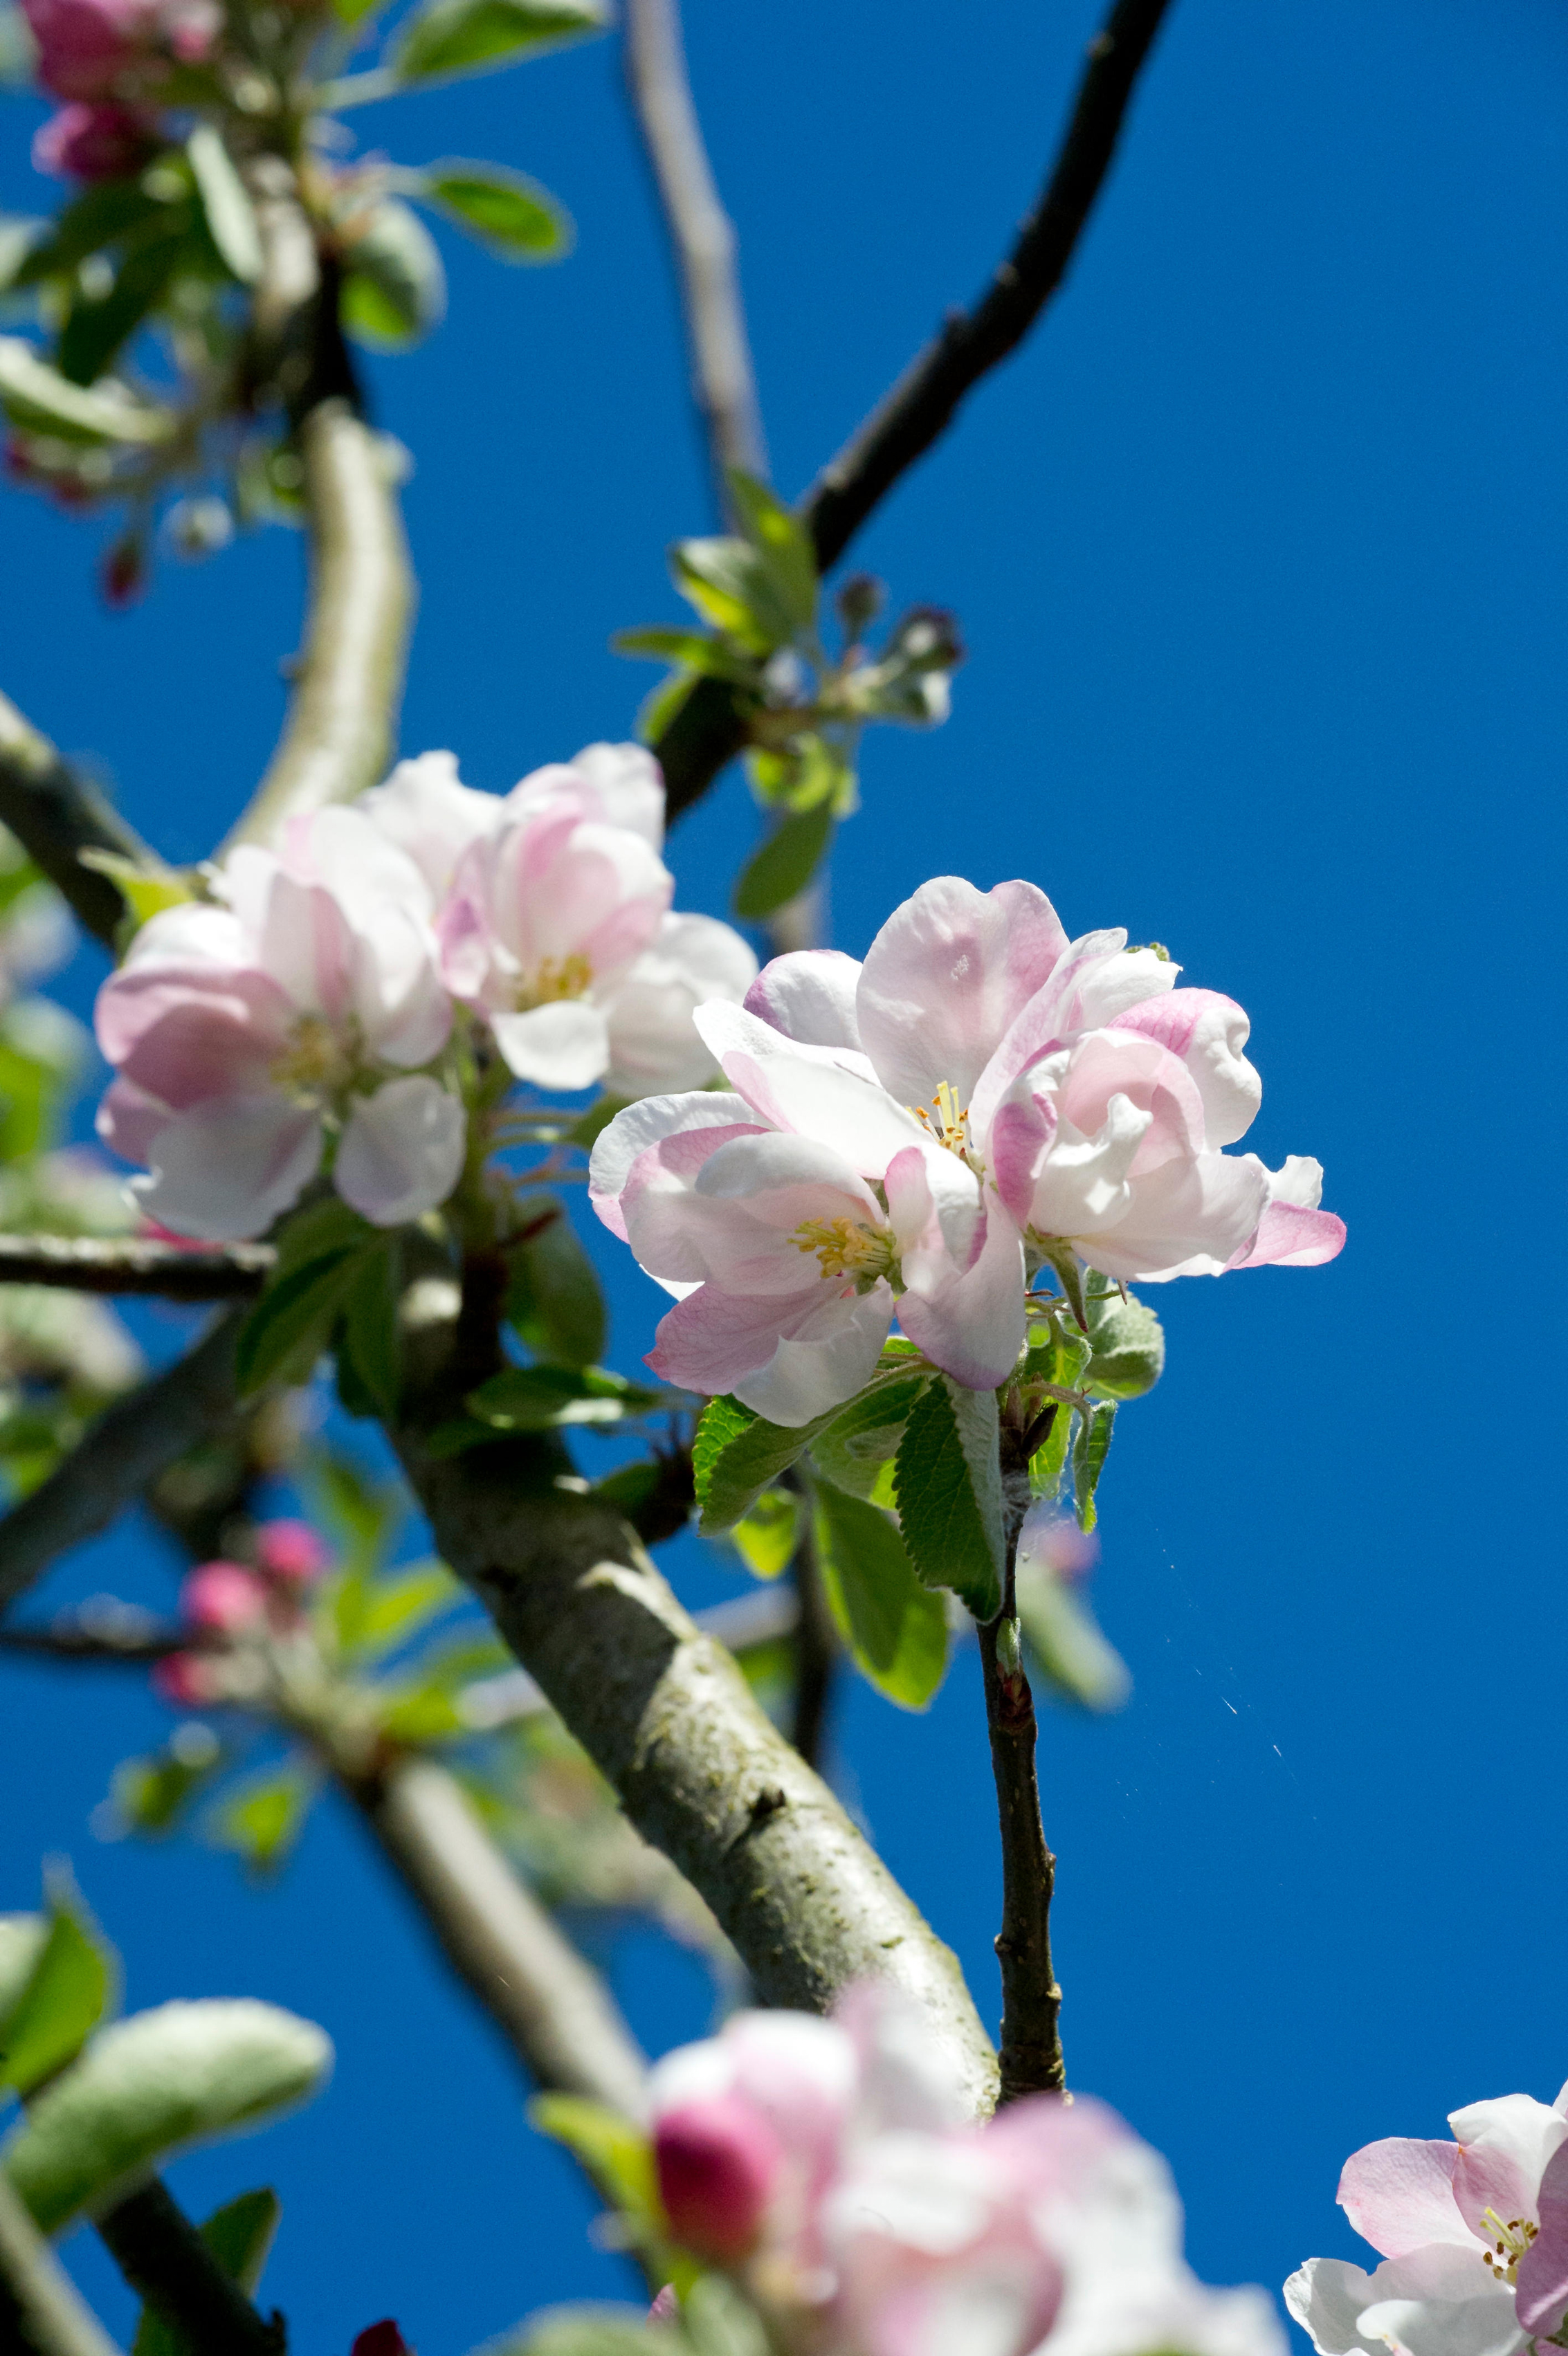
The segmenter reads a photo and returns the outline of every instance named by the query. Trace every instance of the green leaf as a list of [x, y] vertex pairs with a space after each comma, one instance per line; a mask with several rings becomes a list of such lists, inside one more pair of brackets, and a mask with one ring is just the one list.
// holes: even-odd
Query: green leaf
[[0, 2028], [0, 2083], [27, 2095], [76, 2056], [104, 2010], [110, 1993], [110, 1963], [103, 1949], [69, 1909], [57, 1903], [44, 1941], [26, 1985]]
[[737, 2286], [716, 2273], [703, 2273], [685, 2294], [682, 2308], [683, 2333], [693, 2356], [769, 2356], [770, 2339], [759, 2315]]
[[993, 1393], [968, 1390], [944, 1376], [931, 1382], [913, 1409], [897, 1455], [894, 1478], [903, 1543], [921, 1580], [929, 1586], [952, 1588], [982, 1623], [993, 1618], [1001, 1607], [1004, 1556], [996, 1401]]
[[647, 2135], [620, 2113], [585, 2097], [548, 2092], [534, 2097], [528, 2105], [529, 2123], [572, 2151], [603, 2195], [626, 2217], [652, 2228], [663, 2222], [651, 2147]]
[[791, 642], [799, 627], [790, 602], [777, 582], [770, 562], [746, 540], [728, 536], [692, 538], [676, 543], [669, 558], [675, 586], [712, 625], [751, 651], [762, 656]]
[[904, 1428], [929, 1378], [922, 1375], [875, 1385], [832, 1417], [811, 1445], [811, 1458], [817, 1469], [839, 1488], [859, 1498], [890, 1502], [875, 1493], [885, 1484], [886, 1470], [896, 1455]]
[[109, 877], [120, 892], [137, 927], [163, 909], [192, 901], [195, 895], [185, 878], [172, 871], [147, 869], [133, 859], [107, 851], [90, 847], [78, 852], [79, 863]]
[[700, 1419], [693, 1447], [693, 1473], [703, 1536], [713, 1537], [729, 1531], [765, 1490], [801, 1455], [828, 1418], [819, 1418], [799, 1428], [779, 1427], [755, 1416], [730, 1398], [712, 1400]]
[[730, 493], [743, 531], [763, 560], [780, 601], [792, 624], [791, 636], [811, 628], [815, 621], [819, 585], [814, 545], [807, 528], [765, 485], [736, 467], [726, 471]]
[[539, 50], [601, 30], [607, 19], [598, 0], [433, 0], [403, 22], [390, 56], [390, 66], [404, 81], [420, 81], [504, 67]]
[[345, 1252], [367, 1249], [384, 1240], [384, 1231], [377, 1228], [332, 1192], [290, 1215], [274, 1237], [279, 1274], [285, 1274], [316, 1261], [334, 1258]]
[[402, 1359], [399, 1310], [403, 1286], [403, 1254], [396, 1236], [384, 1237], [379, 1248], [361, 1252], [343, 1298], [342, 1321], [337, 1338], [340, 1377], [346, 1357], [353, 1377], [368, 1399], [373, 1413], [386, 1423], [395, 1422], [402, 1387]]
[[247, 1397], [274, 1380], [305, 1380], [328, 1345], [333, 1327], [360, 1271], [363, 1257], [353, 1249], [324, 1254], [290, 1269], [281, 1264], [241, 1329], [236, 1346], [236, 1374], [240, 1397]]
[[145, 175], [89, 185], [65, 207], [43, 239], [34, 243], [16, 273], [13, 284], [22, 287], [70, 273], [90, 255], [126, 238], [163, 214], [171, 203], [183, 204], [188, 198], [188, 184], [182, 170], [170, 177], [173, 183], [167, 194], [149, 193]]
[[371, 348], [403, 349], [414, 344], [441, 321], [446, 310], [446, 278], [439, 252], [427, 230], [409, 206], [391, 198], [375, 207], [364, 230], [347, 251], [340, 312], [346, 331]]
[[1075, 1507], [1080, 1528], [1088, 1532], [1095, 1526], [1097, 1519], [1095, 1494], [1112, 1440], [1116, 1407], [1109, 1403], [1094, 1409], [1090, 1419], [1080, 1418], [1072, 1456]]
[[108, 1800], [114, 1817], [126, 1831], [155, 1838], [178, 1828], [193, 1802], [228, 1764], [223, 1749], [209, 1729], [193, 1720], [183, 1722], [162, 1751], [125, 1760], [113, 1770]]
[[41, 2231], [51, 2235], [88, 2207], [102, 2207], [171, 2152], [251, 2123], [306, 2099], [317, 2089], [331, 2062], [331, 2048], [321, 2029], [277, 2008], [250, 1999], [169, 2003], [102, 2030], [81, 2057], [41, 2094], [4, 2149], [5, 2172]]
[[500, 166], [452, 159], [433, 164], [422, 173], [424, 198], [477, 240], [497, 259], [520, 265], [563, 259], [571, 250], [575, 235], [569, 214], [547, 190], [525, 176]]
[[291, 1767], [254, 1779], [227, 1799], [216, 1813], [211, 1836], [220, 1847], [236, 1853], [252, 1871], [262, 1876], [280, 1869], [300, 1836], [317, 1791], [315, 1779], [298, 1768]]
[[[213, 2212], [199, 2231], [225, 2274], [251, 2297], [256, 2293], [281, 2214], [277, 2196], [268, 2188], [243, 2194]], [[202, 2356], [195, 2342], [150, 2307], [144, 2307], [130, 2356]]]
[[99, 384], [87, 391], [42, 361], [23, 339], [0, 335], [0, 406], [17, 427], [74, 443], [115, 443], [147, 445], [167, 440], [175, 428], [170, 412], [141, 402], [116, 385]]
[[799, 1526], [799, 1500], [789, 1490], [778, 1489], [763, 1492], [729, 1534], [746, 1568], [757, 1578], [773, 1579], [789, 1566], [795, 1550]]
[[50, 1919], [43, 1914], [20, 1912], [0, 1915], [0, 2051], [3, 2047], [7, 2021], [27, 1987], [49, 1934]]
[[603, 1368], [541, 1365], [522, 1369], [511, 1368], [489, 1379], [467, 1397], [467, 1406], [479, 1420], [510, 1430], [538, 1431], [564, 1425], [612, 1423], [671, 1404], [671, 1394], [634, 1384]]
[[785, 750], [752, 749], [746, 756], [749, 780], [755, 796], [765, 808], [803, 812], [823, 807], [837, 819], [852, 815], [858, 807], [855, 773], [844, 747], [814, 731], [798, 735]]
[[1156, 1313], [1143, 1301], [1130, 1296], [1124, 1302], [1117, 1292], [1100, 1299], [1091, 1294], [1087, 1302], [1091, 1355], [1082, 1379], [1083, 1387], [1105, 1398], [1122, 1402], [1142, 1396], [1154, 1387], [1164, 1369], [1165, 1344], [1162, 1327]]
[[338, 1633], [344, 1655], [361, 1664], [377, 1661], [395, 1651], [422, 1628], [462, 1602], [467, 1591], [445, 1564], [433, 1560], [362, 1583], [355, 1594], [351, 1613], [339, 1611]]
[[[601, 1288], [591, 1260], [563, 1206], [553, 1217], [508, 1253], [510, 1273], [507, 1313], [509, 1322], [538, 1358], [570, 1367], [585, 1367], [598, 1363], [607, 1340], [607, 1323]], [[524, 1226], [549, 1205], [542, 1198], [526, 1198], [518, 1207]]]
[[656, 659], [680, 664], [691, 672], [718, 677], [753, 689], [758, 685], [760, 666], [755, 658], [738, 652], [719, 637], [669, 627], [645, 627], [617, 632], [611, 638], [612, 651], [628, 658]]
[[1023, 1634], [1045, 1679], [1058, 1696], [1098, 1713], [1119, 1709], [1131, 1691], [1131, 1678], [1122, 1659], [1103, 1635], [1093, 1615], [1071, 1585], [1045, 1564], [1020, 1558], [1016, 1575], [1016, 1601]]
[[876, 1507], [825, 1483], [818, 1491], [816, 1526], [819, 1567], [830, 1611], [856, 1665], [879, 1693], [911, 1711], [926, 1708], [942, 1679], [948, 1656], [947, 1614], [942, 1596], [919, 1582], [893, 1520]]
[[363, 1576], [373, 1569], [388, 1547], [405, 1509], [405, 1498], [397, 1482], [374, 1483], [346, 1455], [334, 1451], [316, 1455], [310, 1467], [313, 1485], [319, 1494], [319, 1510], [334, 1526], [346, 1550], [349, 1569]]
[[60, 376], [81, 388], [96, 385], [150, 314], [163, 302], [173, 276], [188, 252], [190, 223], [180, 212], [150, 223], [142, 236], [131, 243], [115, 268], [112, 283], [102, 294], [89, 295], [79, 288], [73, 295], [58, 339], [55, 359]]
[[734, 898], [735, 913], [746, 920], [760, 920], [799, 896], [806, 888], [828, 851], [835, 825], [831, 809], [826, 804], [788, 815], [747, 862], [736, 884]]
[[248, 195], [218, 130], [205, 122], [192, 131], [186, 150], [208, 230], [217, 252], [236, 280], [252, 284], [261, 276], [263, 254], [255, 216]]

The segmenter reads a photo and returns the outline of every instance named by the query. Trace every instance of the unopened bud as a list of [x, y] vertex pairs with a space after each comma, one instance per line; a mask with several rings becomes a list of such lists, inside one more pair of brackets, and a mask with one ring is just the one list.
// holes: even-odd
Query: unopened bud
[[845, 637], [852, 643], [860, 639], [881, 610], [886, 594], [883, 583], [868, 573], [856, 573], [847, 578], [839, 588], [836, 598], [837, 609]]
[[215, 1559], [199, 1567], [185, 1581], [180, 1597], [183, 1617], [189, 1627], [216, 1634], [231, 1635], [258, 1625], [266, 1617], [266, 1588], [253, 1571], [238, 1563]]
[[254, 1536], [258, 1566], [267, 1576], [300, 1586], [316, 1579], [325, 1569], [328, 1555], [323, 1539], [307, 1523], [293, 1519], [281, 1519], [262, 1524]]
[[395, 2320], [388, 2319], [371, 2325], [360, 2332], [352, 2341], [350, 2356], [413, 2356]]
[[733, 2094], [725, 2094], [682, 2104], [658, 2119], [654, 2138], [654, 2156], [660, 2192], [672, 2234], [695, 2254], [719, 2264], [735, 2263], [748, 2254], [759, 2240], [769, 2199], [782, 2165], [782, 2151], [773, 2129], [758, 2113]]
[[103, 559], [101, 570], [101, 586], [105, 601], [112, 608], [122, 609], [135, 600], [144, 587], [145, 580], [145, 547], [138, 534], [127, 534], [113, 543]]

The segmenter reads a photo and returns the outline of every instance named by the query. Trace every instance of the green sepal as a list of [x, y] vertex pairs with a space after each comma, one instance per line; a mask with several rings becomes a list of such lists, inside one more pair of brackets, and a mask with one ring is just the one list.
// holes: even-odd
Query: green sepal
[[1079, 1526], [1086, 1532], [1093, 1529], [1097, 1522], [1096, 1492], [1111, 1442], [1117, 1410], [1114, 1403], [1107, 1403], [1093, 1408], [1087, 1418], [1079, 1412], [1078, 1431], [1072, 1456], [1075, 1509]]

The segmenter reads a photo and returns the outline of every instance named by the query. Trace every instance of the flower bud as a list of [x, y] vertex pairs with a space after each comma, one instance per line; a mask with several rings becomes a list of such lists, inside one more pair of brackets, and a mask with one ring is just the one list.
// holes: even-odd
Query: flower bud
[[660, 2193], [675, 2238], [698, 2255], [721, 2265], [743, 2259], [756, 2246], [784, 2154], [772, 2127], [755, 2110], [734, 2095], [719, 2095], [682, 2104], [660, 2116], [655, 2127], [654, 2154]]
[[145, 550], [140, 538], [134, 534], [126, 534], [113, 543], [103, 558], [101, 569], [101, 587], [106, 603], [113, 609], [122, 609], [134, 601], [145, 586]]
[[212, 1633], [231, 1635], [259, 1625], [265, 1619], [266, 1590], [256, 1574], [242, 1565], [220, 1559], [199, 1566], [185, 1581], [180, 1596], [183, 1617], [188, 1626]]
[[295, 1519], [280, 1519], [262, 1524], [256, 1532], [255, 1544], [258, 1566], [268, 1577], [302, 1586], [317, 1579], [327, 1565], [327, 1549], [321, 1537], [307, 1523]]
[[413, 2352], [404, 2340], [396, 2322], [389, 2319], [375, 2323], [359, 2333], [352, 2342], [350, 2356], [413, 2356]]
[[212, 1663], [197, 1654], [178, 1653], [167, 1655], [154, 1664], [151, 1674], [152, 1687], [164, 1701], [177, 1708], [200, 1708], [216, 1697]]
[[39, 172], [91, 183], [130, 177], [156, 152], [156, 141], [150, 121], [138, 111], [116, 104], [74, 102], [62, 107], [38, 130], [30, 148], [33, 165]]

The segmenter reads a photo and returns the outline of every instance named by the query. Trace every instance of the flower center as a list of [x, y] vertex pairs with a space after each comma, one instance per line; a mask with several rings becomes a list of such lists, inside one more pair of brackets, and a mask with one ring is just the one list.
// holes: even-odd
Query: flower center
[[958, 1092], [950, 1083], [942, 1082], [931, 1098], [929, 1111], [924, 1105], [908, 1108], [936, 1142], [961, 1158], [968, 1159], [970, 1141], [967, 1127], [968, 1108], [960, 1106]]
[[897, 1263], [893, 1239], [887, 1231], [876, 1231], [846, 1216], [832, 1220], [805, 1220], [789, 1238], [802, 1254], [816, 1254], [824, 1277], [851, 1277], [857, 1293], [870, 1290], [881, 1278], [891, 1275]]
[[1482, 2213], [1480, 2223], [1493, 2238], [1493, 2247], [1483, 2251], [1483, 2262], [1496, 2280], [1512, 2285], [1516, 2282], [1518, 2262], [1537, 2237], [1540, 2226], [1532, 2220], [1517, 2218], [1505, 2222], [1489, 2207]]
[[286, 1045], [270, 1066], [270, 1076], [279, 1088], [301, 1104], [313, 1103], [348, 1082], [353, 1065], [329, 1022], [318, 1014], [309, 1013], [299, 1016], [291, 1027]]
[[587, 958], [579, 952], [559, 958], [546, 958], [539, 965], [531, 980], [521, 986], [518, 995], [518, 1012], [527, 1012], [543, 1004], [583, 997], [593, 984], [593, 969]]

